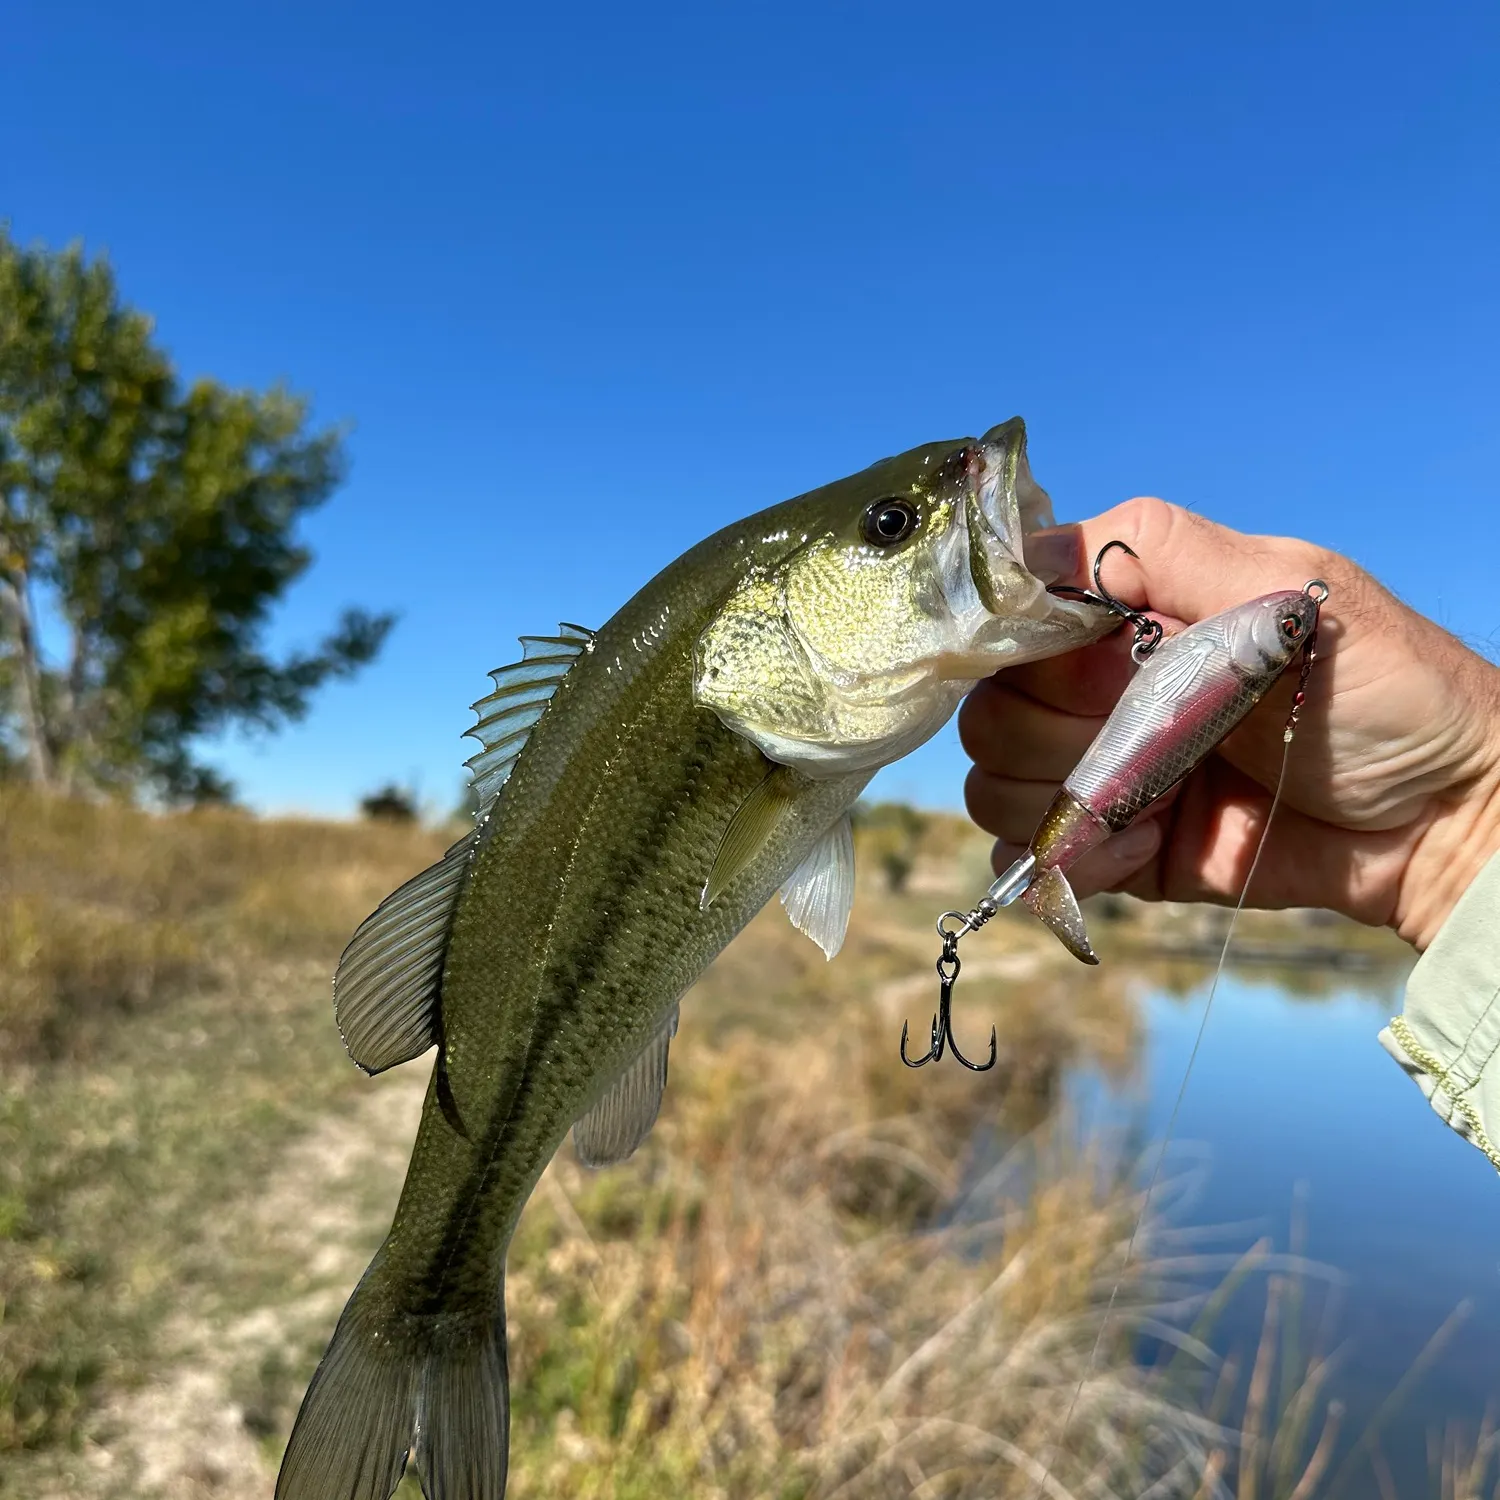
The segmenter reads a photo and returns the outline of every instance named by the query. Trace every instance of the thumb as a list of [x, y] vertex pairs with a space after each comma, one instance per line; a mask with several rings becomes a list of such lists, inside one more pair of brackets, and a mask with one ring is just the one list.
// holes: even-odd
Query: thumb
[[1081, 523], [1032, 533], [1025, 541], [1026, 564], [1039, 574], [1073, 586], [1093, 588], [1093, 562], [1109, 541], [1123, 541], [1137, 556], [1114, 550], [1102, 563], [1101, 578], [1106, 590], [1127, 604], [1186, 623], [1195, 622], [1248, 599], [1280, 589], [1295, 589], [1328, 569], [1330, 553], [1297, 539], [1245, 535], [1157, 498], [1135, 498]]

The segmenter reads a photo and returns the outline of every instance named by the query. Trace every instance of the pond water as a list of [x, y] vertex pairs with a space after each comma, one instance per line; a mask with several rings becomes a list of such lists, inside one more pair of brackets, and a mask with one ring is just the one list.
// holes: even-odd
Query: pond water
[[[1293, 1239], [1293, 1216], [1305, 1220], [1305, 1254], [1341, 1273], [1337, 1327], [1347, 1350], [1328, 1392], [1347, 1403], [1346, 1443], [1362, 1433], [1442, 1324], [1466, 1300], [1472, 1306], [1413, 1390], [1380, 1425], [1380, 1446], [1404, 1497], [1428, 1494], [1426, 1451], [1429, 1433], [1454, 1417], [1477, 1429], [1488, 1401], [1500, 1401], [1500, 1176], [1481, 1153], [1447, 1129], [1375, 1038], [1398, 1004], [1405, 974], [1389, 973], [1338, 987], [1317, 998], [1298, 997], [1251, 971], [1223, 976], [1189, 1081], [1162, 1177], [1170, 1184], [1163, 1202], [1175, 1224], [1227, 1226], [1217, 1246], [1240, 1250], [1264, 1233], [1283, 1251]], [[1145, 1140], [1160, 1141], [1182, 1081], [1208, 993], [1205, 981], [1184, 996], [1143, 989], [1144, 1042], [1138, 1068], [1126, 1085], [1080, 1068], [1067, 1090], [1074, 1107], [1094, 1123], [1134, 1122]], [[1264, 1282], [1236, 1302], [1214, 1341], [1253, 1357], [1265, 1303]], [[1364, 1465], [1343, 1492], [1357, 1497], [1378, 1493], [1374, 1472]], [[1143, 1178], [1156, 1158], [1154, 1145], [1143, 1153]]]

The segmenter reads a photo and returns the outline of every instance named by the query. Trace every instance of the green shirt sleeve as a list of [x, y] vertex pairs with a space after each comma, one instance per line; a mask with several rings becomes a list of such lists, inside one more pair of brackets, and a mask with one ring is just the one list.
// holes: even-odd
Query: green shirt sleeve
[[1493, 856], [1457, 904], [1412, 972], [1407, 983], [1403, 1012], [1380, 1033], [1380, 1042], [1413, 1079], [1442, 1119], [1479, 1149], [1500, 1169], [1500, 992], [1500, 856]]

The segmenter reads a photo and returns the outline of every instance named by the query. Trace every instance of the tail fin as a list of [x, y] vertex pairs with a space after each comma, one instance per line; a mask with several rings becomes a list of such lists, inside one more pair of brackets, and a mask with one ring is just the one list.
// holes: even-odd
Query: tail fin
[[477, 1329], [469, 1320], [434, 1316], [392, 1329], [371, 1304], [378, 1257], [349, 1300], [304, 1398], [284, 1455], [274, 1500], [389, 1500], [413, 1452], [427, 1500], [503, 1500], [507, 1473], [509, 1412], [503, 1286], [494, 1318]]
[[426, 1500], [502, 1500], [507, 1483], [509, 1406], [503, 1283], [495, 1315], [479, 1338], [430, 1352], [425, 1360], [416, 1402], [415, 1456]]
[[1063, 874], [1055, 866], [1047, 866], [1020, 898], [1044, 924], [1049, 927], [1069, 951], [1083, 962], [1096, 965], [1099, 961], [1090, 944], [1085, 923], [1074, 892]]

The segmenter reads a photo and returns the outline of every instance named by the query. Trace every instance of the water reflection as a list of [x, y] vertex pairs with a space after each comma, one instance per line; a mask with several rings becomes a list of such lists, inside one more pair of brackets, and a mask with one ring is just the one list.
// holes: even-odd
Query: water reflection
[[[1337, 1308], [1315, 1289], [1304, 1313], [1313, 1324], [1333, 1315], [1345, 1350], [1328, 1389], [1347, 1404], [1344, 1447], [1356, 1442], [1460, 1303], [1472, 1304], [1421, 1377], [1380, 1424], [1377, 1463], [1386, 1462], [1401, 1495], [1426, 1494], [1428, 1433], [1457, 1417], [1476, 1429], [1500, 1386], [1500, 1183], [1486, 1158], [1447, 1129], [1377, 1043], [1375, 1034], [1399, 1005], [1406, 971], [1385, 966], [1331, 968], [1302, 962], [1237, 967], [1222, 978], [1177, 1124], [1167, 1174], [1178, 1194], [1168, 1211], [1178, 1225], [1235, 1225], [1221, 1243], [1240, 1249], [1261, 1233], [1283, 1248], [1303, 1234], [1307, 1255], [1344, 1274]], [[1140, 963], [1133, 976], [1144, 1042], [1127, 1078], [1086, 1064], [1069, 1068], [1059, 1097], [1095, 1130], [1133, 1130], [1154, 1141], [1165, 1129], [1201, 1019], [1211, 967], [1175, 960]], [[1243, 1289], [1221, 1317], [1213, 1342], [1254, 1355], [1265, 1309], [1264, 1284]], [[1375, 1474], [1363, 1457], [1360, 1477], [1350, 1475], [1348, 1494], [1377, 1493]], [[1191, 1163], [1207, 1169], [1180, 1174]]]

